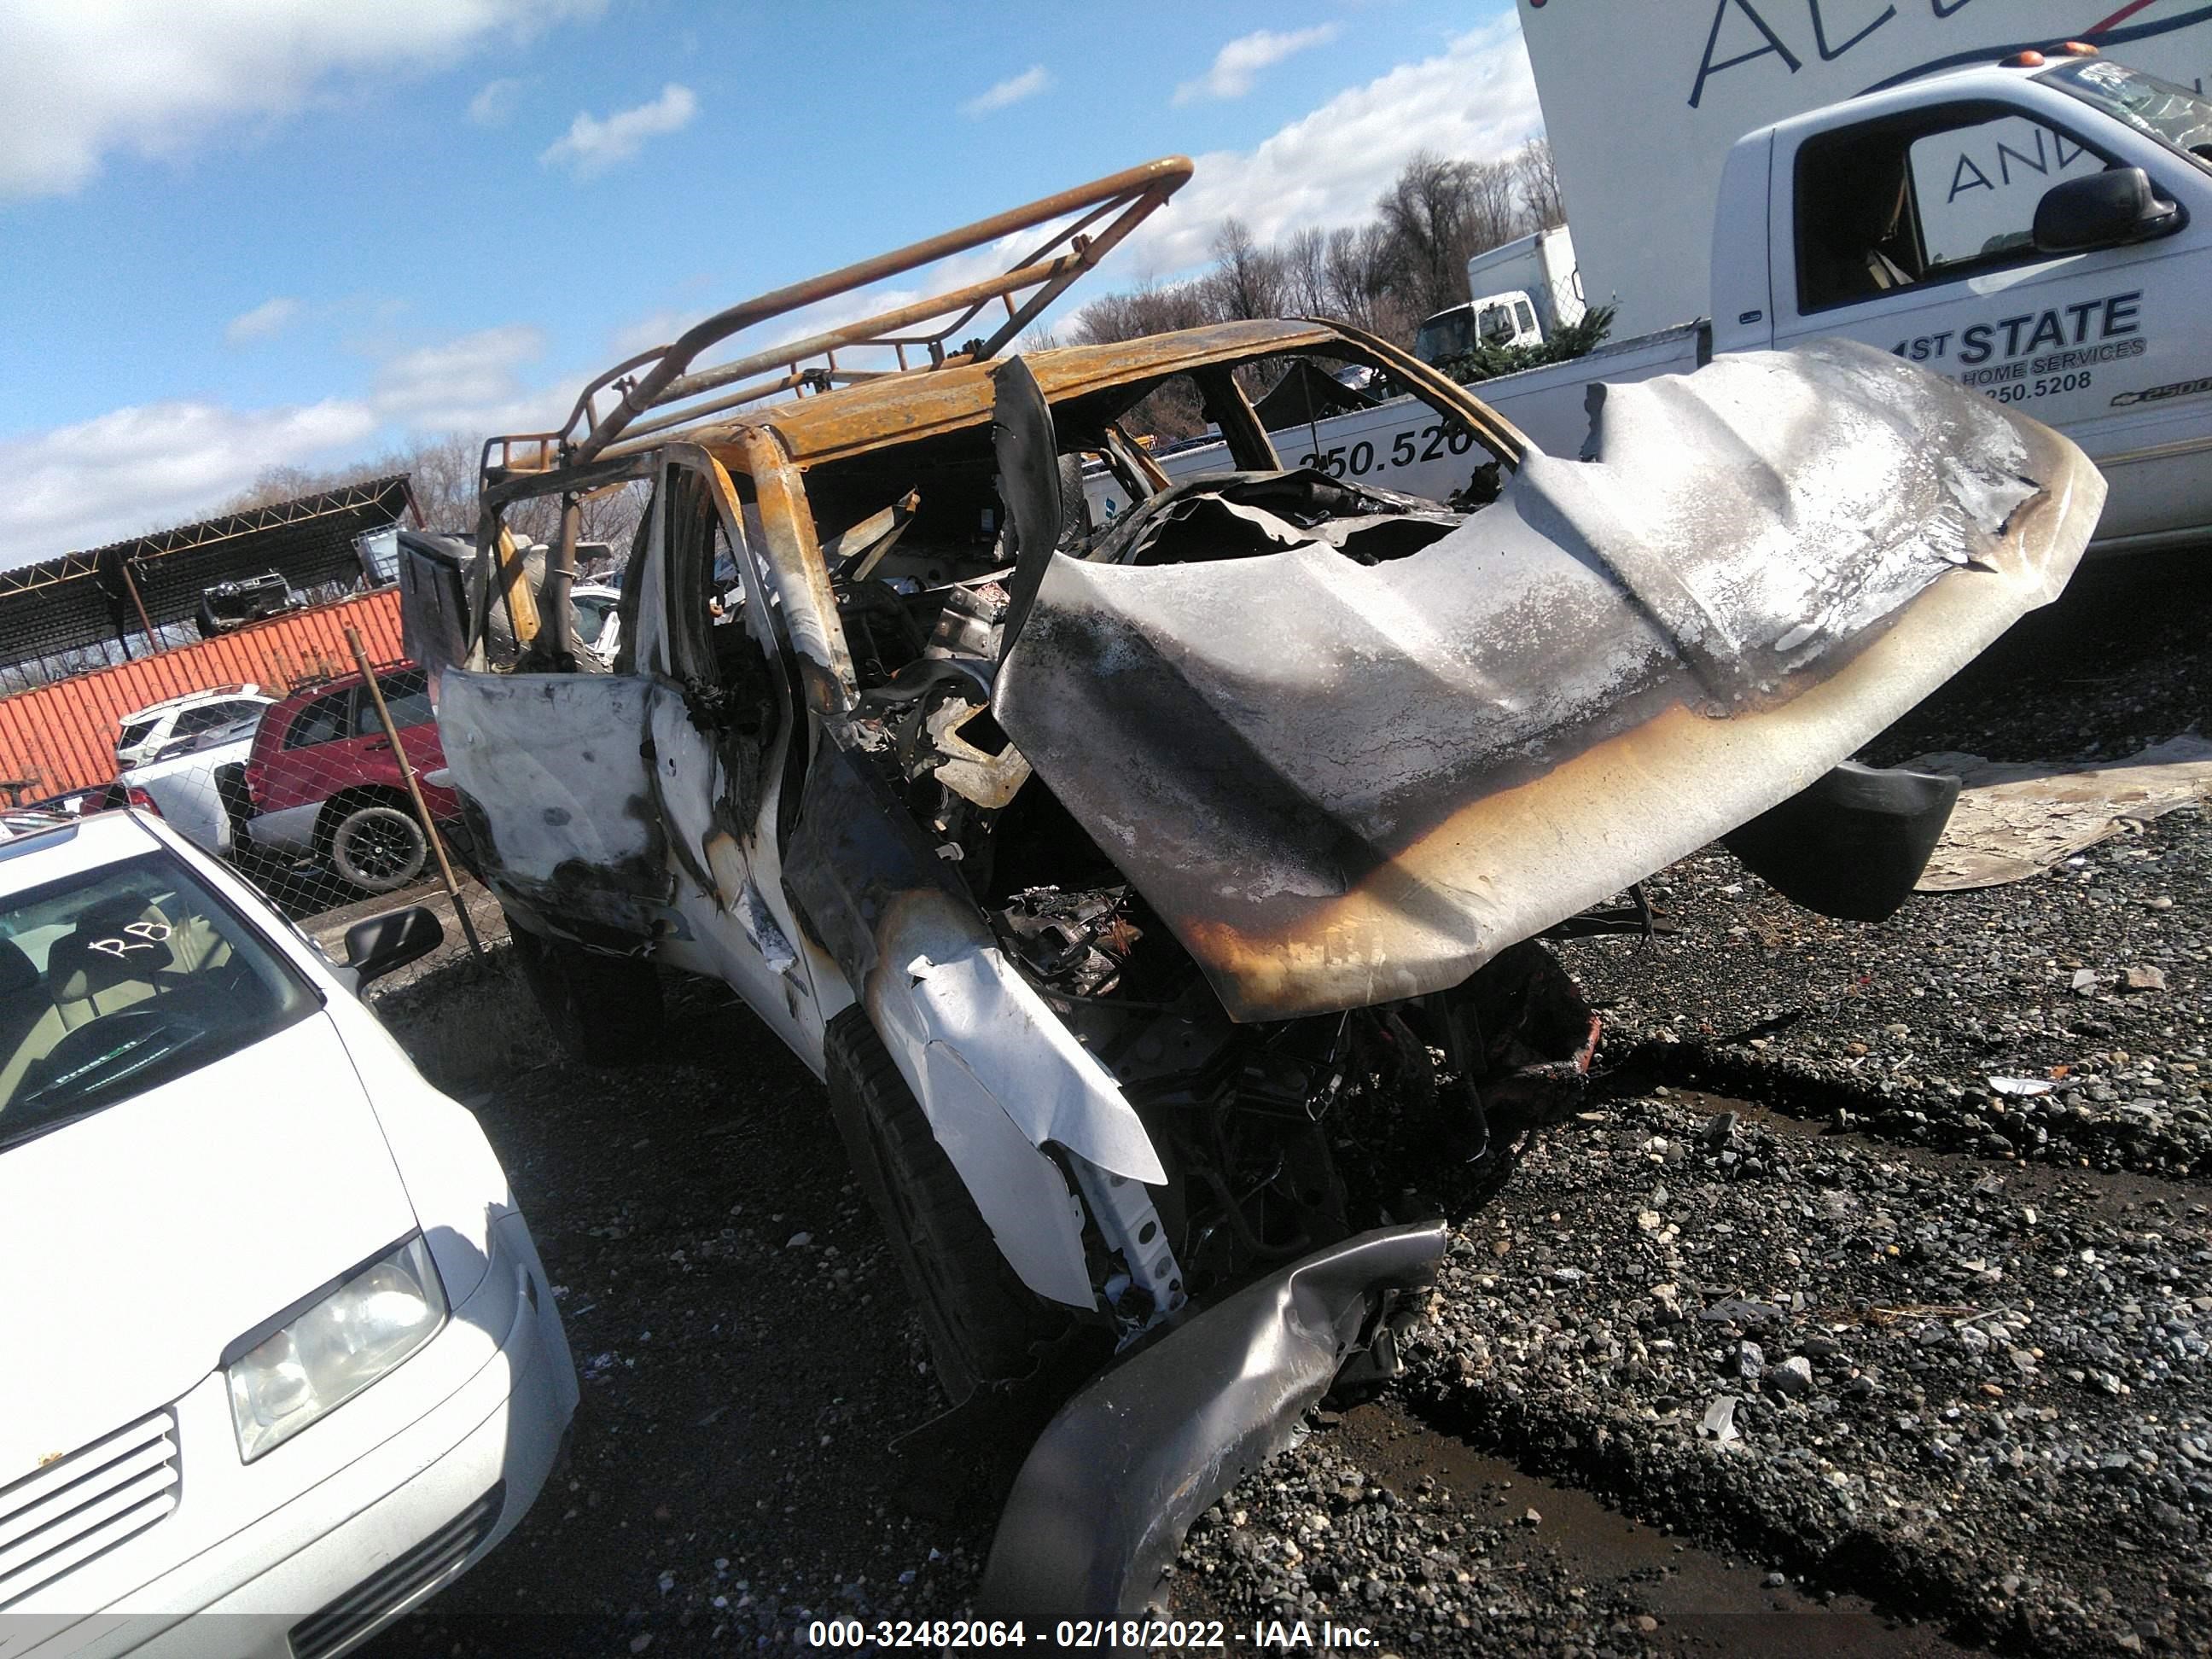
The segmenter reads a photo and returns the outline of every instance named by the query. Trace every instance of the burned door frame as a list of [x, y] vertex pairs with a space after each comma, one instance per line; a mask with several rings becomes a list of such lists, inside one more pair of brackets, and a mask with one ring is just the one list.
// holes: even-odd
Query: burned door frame
[[[736, 981], [793, 1047], [817, 1063], [825, 1018], [851, 1000], [834, 968], [807, 946], [782, 895], [775, 830], [793, 743], [805, 744], [805, 713], [793, 696], [778, 628], [781, 596], [768, 584], [747, 529], [738, 483], [717, 457], [693, 444], [665, 447], [657, 471], [634, 662], [652, 686], [647, 718], [648, 772], [690, 926], [666, 950], [671, 963]], [[743, 596], [738, 618], [717, 621], [711, 611], [719, 551], [727, 548]], [[682, 539], [678, 515], [691, 513], [696, 540]], [[730, 670], [744, 664], [742, 682]]]

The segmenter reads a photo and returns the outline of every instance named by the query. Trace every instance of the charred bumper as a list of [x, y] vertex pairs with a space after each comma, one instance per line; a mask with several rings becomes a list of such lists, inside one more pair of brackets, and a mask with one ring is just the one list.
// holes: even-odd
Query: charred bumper
[[1881, 921], [1895, 912], [1912, 892], [1948, 820], [1960, 788], [1959, 778], [1901, 769], [1886, 769], [1846, 762], [1807, 788], [1724, 836], [1724, 844], [1750, 868], [1793, 902], [1824, 915], [1860, 921]]
[[1194, 1519], [1233, 1484], [1286, 1444], [1296, 1422], [1351, 1364], [1390, 1340], [1387, 1321], [1400, 1296], [1431, 1285], [1447, 1237], [1443, 1222], [1373, 1231], [1309, 1256], [1235, 1294], [1097, 1379], [1061, 1409], [1030, 1453], [1003, 1512], [982, 1586], [981, 1607], [989, 1617], [1042, 1621], [1138, 1613], [1144, 1607]]

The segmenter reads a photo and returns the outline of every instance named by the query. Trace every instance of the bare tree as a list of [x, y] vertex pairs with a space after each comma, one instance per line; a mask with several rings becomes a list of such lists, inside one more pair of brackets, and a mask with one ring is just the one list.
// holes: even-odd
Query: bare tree
[[1278, 256], [1286, 308], [1304, 316], [1324, 315], [1331, 309], [1328, 274], [1328, 235], [1317, 227], [1308, 227], [1293, 233], [1281, 243]]
[[472, 534], [476, 519], [476, 502], [482, 442], [459, 432], [423, 439], [403, 457], [422, 523], [430, 529]]
[[1233, 216], [1223, 219], [1212, 244], [1217, 264], [1206, 283], [1215, 319], [1224, 320], [1273, 317], [1282, 313], [1285, 287], [1280, 258], [1272, 250], [1259, 244], [1242, 220]]
[[1468, 220], [1474, 162], [1448, 161], [1425, 149], [1410, 158], [1377, 204], [1378, 219], [1389, 235], [1391, 252], [1391, 287], [1423, 315], [1468, 299], [1464, 267], [1471, 239]]
[[[1217, 319], [1217, 296], [1211, 277], [1175, 284], [1146, 283], [1132, 292], [1103, 296], [1085, 306], [1072, 319], [1066, 331], [1075, 343], [1103, 344], [1200, 325]], [[1173, 441], [1199, 435], [1206, 426], [1199, 393], [1185, 377], [1176, 377], [1144, 398], [1123, 419], [1131, 432]]]
[[1324, 265], [1327, 310], [1369, 331], [1388, 332], [1382, 313], [1390, 304], [1389, 286], [1395, 264], [1392, 240], [1382, 224], [1371, 222], [1361, 227], [1340, 227], [1329, 233]]
[[1067, 331], [1075, 343], [1105, 343], [1201, 325], [1213, 319], [1209, 298], [1200, 282], [1165, 284], [1147, 283], [1128, 293], [1103, 296], [1084, 307], [1071, 320]]
[[1566, 216], [1553, 149], [1547, 137], [1533, 139], [1510, 159], [1528, 230], [1539, 231], [1565, 224]]
[[1461, 288], [1464, 289], [1464, 267], [1467, 258], [1511, 240], [1523, 233], [1517, 172], [1512, 161], [1461, 163], [1462, 204], [1455, 250], [1461, 270]]

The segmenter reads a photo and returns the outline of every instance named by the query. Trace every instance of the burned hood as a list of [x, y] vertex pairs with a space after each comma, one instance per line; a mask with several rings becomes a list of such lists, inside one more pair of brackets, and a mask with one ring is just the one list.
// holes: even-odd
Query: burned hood
[[1177, 933], [1237, 1018], [1289, 1018], [1451, 987], [1500, 950], [1602, 898], [1802, 790], [1948, 678], [2022, 613], [2056, 597], [2096, 523], [2105, 484], [2075, 446], [2046, 428], [1876, 349], [1828, 341], [1802, 351], [1724, 357], [1692, 374], [1593, 391], [1593, 432], [1582, 462], [1531, 454], [1494, 502], [1410, 556], [1358, 563], [1319, 530], [1275, 519], [1270, 552], [1212, 562], [1109, 565], [1055, 555], [995, 686], [997, 719], [1048, 786]]

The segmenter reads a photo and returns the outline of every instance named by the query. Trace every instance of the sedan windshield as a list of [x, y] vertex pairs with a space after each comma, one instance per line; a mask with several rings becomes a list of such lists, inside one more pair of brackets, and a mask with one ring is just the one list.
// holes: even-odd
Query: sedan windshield
[[157, 1086], [253, 1043], [306, 1015], [319, 1005], [313, 991], [222, 902], [170, 854], [154, 853], [0, 899], [0, 1151]]
[[2212, 170], [2212, 105], [2187, 89], [2106, 58], [2076, 58], [2055, 66], [2035, 78], [2094, 105], [2136, 131], [2152, 137], [2209, 170]]

